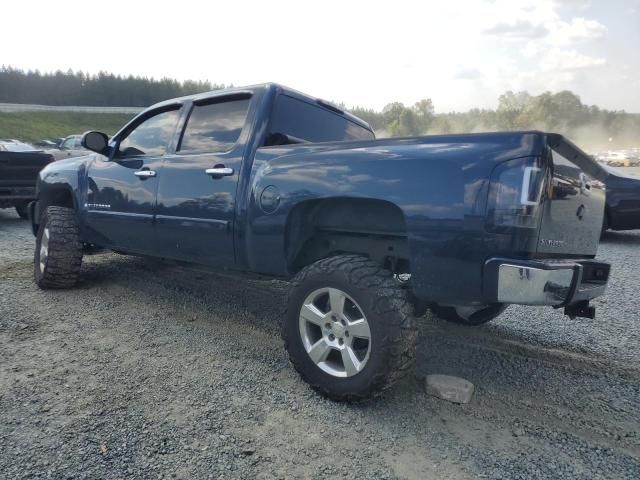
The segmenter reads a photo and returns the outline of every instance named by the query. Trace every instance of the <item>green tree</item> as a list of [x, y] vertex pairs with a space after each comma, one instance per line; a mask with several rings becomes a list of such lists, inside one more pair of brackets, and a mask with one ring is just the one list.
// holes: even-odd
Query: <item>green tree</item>
[[511, 130], [514, 129], [527, 128], [524, 126], [530, 123], [530, 118], [525, 114], [531, 102], [532, 96], [527, 92], [523, 91], [516, 93], [508, 91], [499, 97], [497, 113], [497, 121], [500, 128]]
[[417, 117], [419, 123], [420, 131], [419, 133], [425, 133], [429, 128], [434, 118], [434, 112], [435, 112], [432, 100], [430, 99], [422, 99], [414, 104], [413, 109]]

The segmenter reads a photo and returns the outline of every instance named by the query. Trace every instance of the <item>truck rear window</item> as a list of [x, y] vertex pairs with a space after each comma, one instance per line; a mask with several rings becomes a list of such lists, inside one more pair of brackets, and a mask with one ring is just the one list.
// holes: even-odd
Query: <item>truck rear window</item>
[[361, 140], [370, 140], [375, 138], [371, 131], [341, 115], [333, 112], [320, 106], [309, 103], [287, 95], [282, 94], [277, 97], [271, 124], [270, 133], [279, 133], [295, 137], [312, 143], [336, 141]]

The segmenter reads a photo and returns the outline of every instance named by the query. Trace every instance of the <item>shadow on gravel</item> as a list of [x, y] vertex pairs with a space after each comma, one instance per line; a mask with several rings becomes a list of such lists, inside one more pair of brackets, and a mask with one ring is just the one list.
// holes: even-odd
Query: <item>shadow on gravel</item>
[[614, 231], [609, 231], [605, 232], [601, 238], [601, 243], [606, 244], [633, 245], [640, 245], [640, 230], [635, 230], [631, 231], [626, 231], [622, 232]]
[[0, 209], [0, 225], [15, 225], [23, 223], [28, 226], [28, 220], [25, 220], [18, 217], [13, 208], [9, 209]]
[[[171, 322], [187, 329], [194, 329], [202, 336], [214, 335], [222, 328], [224, 332], [242, 336], [241, 343], [256, 335], [268, 337], [277, 342], [284, 309], [284, 295], [287, 283], [233, 277], [227, 274], [199, 271], [149, 259], [108, 253], [88, 257], [83, 269], [79, 288], [85, 291], [95, 287], [107, 290], [115, 302], [131, 302], [131, 309], [141, 308], [136, 299], [144, 299], [149, 302], [165, 302], [166, 309], [176, 309]], [[611, 379], [638, 375], [637, 371], [623, 372], [595, 356], [557, 348], [549, 348], [533, 341], [527, 331], [501, 325], [490, 325], [473, 328], [454, 325], [428, 314], [419, 320], [419, 339], [417, 359], [411, 378], [401, 383], [383, 397], [382, 404], [392, 399], [403, 402], [424, 390], [424, 378], [427, 374], [440, 373], [464, 377], [487, 391], [491, 391], [494, 399], [503, 399], [511, 396], [516, 385], [520, 390], [518, 394], [530, 398], [546, 397], [550, 390], [561, 402], [576, 402], [562, 392], [562, 378], [577, 375], [577, 371], [586, 370], [599, 377], [607, 372]], [[279, 362], [283, 358], [276, 354], [272, 361]], [[375, 399], [370, 405], [380, 405]], [[558, 369], [565, 372], [558, 375]]]
[[76, 289], [88, 290], [97, 286], [107, 285], [116, 283], [121, 284], [123, 277], [132, 280], [132, 284], [146, 282], [141, 275], [150, 274], [156, 278], [160, 278], [172, 275], [168, 272], [171, 266], [156, 259], [132, 256], [128, 256], [107, 252], [103, 252], [90, 255], [85, 255], [79, 280]]
[[[280, 328], [279, 324], [284, 310], [284, 299], [287, 286], [286, 282], [248, 279], [223, 273], [198, 270], [174, 265], [160, 260], [106, 253], [87, 257], [82, 269], [81, 278], [76, 289], [87, 290], [97, 287], [117, 286], [126, 290], [134, 298], [148, 298], [157, 295], [176, 304], [189, 304], [201, 310], [206, 315], [205, 309], [215, 311], [220, 303], [239, 313], [234, 321], [243, 322], [248, 320], [240, 312], [251, 313], [251, 326], [269, 335]], [[562, 352], [556, 351], [552, 354], [540, 345], [531, 344], [531, 338], [526, 332], [495, 326], [466, 327], [448, 323], [428, 313], [418, 320], [420, 327], [420, 350], [430, 352], [432, 359], [435, 352], [438, 366], [465, 364], [465, 353], [482, 351], [538, 358], [553, 359], [562, 363]], [[434, 373], [425, 370], [417, 374]]]

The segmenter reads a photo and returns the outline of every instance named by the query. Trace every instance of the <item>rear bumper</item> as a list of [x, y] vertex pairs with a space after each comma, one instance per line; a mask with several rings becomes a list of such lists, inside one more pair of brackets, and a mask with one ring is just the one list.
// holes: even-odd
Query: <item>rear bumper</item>
[[608, 282], [610, 268], [609, 264], [592, 260], [520, 260], [504, 258], [492, 258], [484, 264], [484, 296], [488, 301], [508, 304], [541, 305], [560, 307], [571, 305], [598, 297], [604, 293]]

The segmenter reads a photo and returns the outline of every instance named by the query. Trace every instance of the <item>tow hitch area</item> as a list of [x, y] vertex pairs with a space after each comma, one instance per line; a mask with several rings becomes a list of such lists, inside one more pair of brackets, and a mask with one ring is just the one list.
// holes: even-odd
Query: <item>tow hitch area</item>
[[568, 316], [572, 319], [574, 319], [577, 317], [582, 317], [592, 319], [596, 318], [595, 317], [596, 310], [594, 306], [590, 306], [589, 301], [581, 301], [571, 305], [566, 306], [564, 309], [564, 314]]

